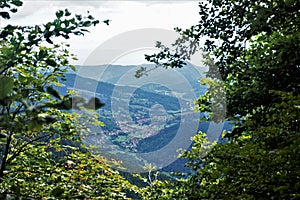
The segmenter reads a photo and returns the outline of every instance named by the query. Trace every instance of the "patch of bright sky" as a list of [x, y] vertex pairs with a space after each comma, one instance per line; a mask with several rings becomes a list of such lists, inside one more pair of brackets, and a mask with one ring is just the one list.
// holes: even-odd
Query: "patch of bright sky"
[[[188, 28], [192, 25], [197, 23], [199, 18], [198, 11], [198, 1], [110, 1], [78, 1], [74, 0], [64, 1], [54, 1], [24, 0], [24, 5], [20, 8], [18, 13], [12, 16], [9, 21], [2, 21], [2, 26], [6, 25], [7, 23], [25, 25], [41, 24], [53, 19], [57, 10], [68, 8], [72, 13], [84, 14], [88, 11], [96, 18], [100, 20], [111, 19], [110, 25], [100, 24], [95, 27], [89, 29], [91, 33], [87, 33], [84, 37], [72, 37], [68, 42], [71, 46], [71, 51], [76, 54], [79, 60], [74, 63], [79, 65], [84, 64], [89, 55], [104, 42], [120, 34], [137, 29], [148, 28], [171, 30], [175, 27]], [[119, 58], [117, 64], [137, 64], [146, 63], [143, 58], [144, 50], [137, 52], [129, 53], [123, 58]], [[105, 63], [88, 63], [96, 65]], [[149, 48], [145, 51], [149, 54]]]

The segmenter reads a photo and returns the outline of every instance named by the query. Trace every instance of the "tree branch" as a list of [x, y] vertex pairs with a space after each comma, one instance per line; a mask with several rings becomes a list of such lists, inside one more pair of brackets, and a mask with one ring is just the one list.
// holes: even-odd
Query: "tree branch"
[[8, 135], [7, 141], [5, 147], [5, 149], [1, 164], [0, 171], [0, 184], [3, 181], [4, 171], [6, 169], [7, 163], [7, 159], [9, 152], [11, 142], [12, 138], [12, 132], [11, 129]]
[[30, 141], [25, 143], [14, 153], [13, 154], [7, 161], [7, 164], [11, 163], [11, 161], [17, 157], [21, 152], [23, 152], [27, 145], [32, 144], [32, 143], [44, 138], [49, 137], [47, 136], [51, 136], [51, 133], [48, 133], [48, 134], [38, 137], [37, 137], [34, 139]]

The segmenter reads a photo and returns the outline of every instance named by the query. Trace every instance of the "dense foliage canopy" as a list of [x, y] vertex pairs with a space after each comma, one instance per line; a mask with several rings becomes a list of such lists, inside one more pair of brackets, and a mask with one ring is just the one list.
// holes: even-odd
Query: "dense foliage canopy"
[[[166, 67], [183, 67], [185, 58], [187, 60], [198, 50], [203, 50], [207, 52], [209, 58], [207, 62], [209, 69], [207, 76], [212, 81], [204, 81], [212, 86], [219, 82], [223, 84], [222, 90], [226, 93], [227, 119], [234, 123], [233, 131], [224, 133], [228, 142], [215, 145], [206, 156], [201, 157], [203, 149], [208, 142], [205, 134], [200, 133], [192, 139], [195, 143], [191, 152], [183, 152], [182, 156], [189, 159], [187, 164], [194, 172], [186, 179], [182, 179], [175, 183], [163, 182], [156, 182], [157, 186], [161, 192], [157, 193], [157, 189], [148, 188], [144, 193], [147, 199], [154, 195], [160, 198], [197, 199], [296, 199], [300, 198], [300, 138], [299, 119], [300, 99], [300, 2], [291, 0], [264, 0], [256, 1], [240, 0], [236, 1], [226, 0], [210, 0], [206, 2], [199, 2], [200, 20], [198, 24], [186, 30], [176, 29], [182, 36], [175, 42], [173, 51], [158, 43], [162, 51], [157, 54], [145, 57], [150, 61]], [[216, 102], [212, 94], [217, 87], [209, 87], [209, 91], [198, 99], [196, 103], [199, 111], [211, 112], [213, 121], [216, 114], [211, 109]], [[206, 38], [205, 46], [199, 46], [199, 41]], [[221, 76], [216, 76], [216, 69], [220, 72]], [[170, 189], [163, 189], [169, 185]]]

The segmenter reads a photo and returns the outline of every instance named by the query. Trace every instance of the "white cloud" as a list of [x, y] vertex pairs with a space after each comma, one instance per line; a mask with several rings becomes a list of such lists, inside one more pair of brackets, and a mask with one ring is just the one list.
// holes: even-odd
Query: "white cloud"
[[195, 1], [94, 1], [69, 1], [54, 1], [24, 0], [24, 6], [20, 8], [18, 13], [13, 15], [12, 19], [3, 23], [3, 25], [9, 23], [25, 25], [36, 24], [41, 24], [53, 19], [57, 10], [67, 8], [73, 13], [85, 14], [89, 10], [91, 14], [100, 20], [108, 19], [112, 20], [110, 25], [108, 26], [101, 24], [96, 27], [91, 28], [89, 33], [82, 37], [73, 37], [67, 42], [71, 44], [72, 51], [79, 56], [78, 64], [84, 63], [84, 61], [90, 53], [102, 43], [116, 35], [128, 31], [144, 28], [158, 28], [171, 30], [175, 27], [180, 27], [187, 28], [198, 22], [198, 3]]

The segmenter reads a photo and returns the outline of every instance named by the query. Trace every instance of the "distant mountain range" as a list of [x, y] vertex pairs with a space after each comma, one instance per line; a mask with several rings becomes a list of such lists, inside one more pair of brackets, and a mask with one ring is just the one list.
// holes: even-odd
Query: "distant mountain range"
[[[206, 87], [200, 85], [198, 79], [203, 77], [204, 68], [200, 70], [192, 66], [188, 66], [183, 68], [170, 71], [163, 69], [149, 70], [149, 75], [138, 79], [134, 77], [134, 73], [141, 66], [128, 66], [112, 65], [106, 66], [77, 66], [77, 73], [70, 72], [66, 74], [66, 81], [63, 87], [58, 88], [64, 95], [68, 89], [74, 89], [79, 92], [84, 98], [97, 97], [106, 104], [103, 108], [99, 109], [99, 119], [105, 123], [105, 127], [93, 127], [94, 134], [85, 138], [85, 143], [97, 146], [101, 146], [100, 151], [107, 153], [111, 156], [115, 154], [117, 159], [121, 151], [133, 154], [146, 154], [150, 152], [158, 151], [166, 146], [178, 136], [179, 132], [186, 132], [188, 138], [200, 131], [207, 131], [209, 124], [208, 122], [198, 122], [201, 113], [194, 113], [191, 108], [190, 102], [206, 91]], [[184, 161], [171, 158], [175, 161], [164, 167], [162, 171], [184, 171]], [[185, 148], [190, 148], [191, 142], [189, 141], [181, 142], [186, 144]], [[226, 123], [224, 128], [230, 129], [230, 126]], [[147, 65], [151, 69], [155, 66]], [[185, 123], [192, 123], [185, 127]], [[103, 145], [104, 137], [106, 142]]]

